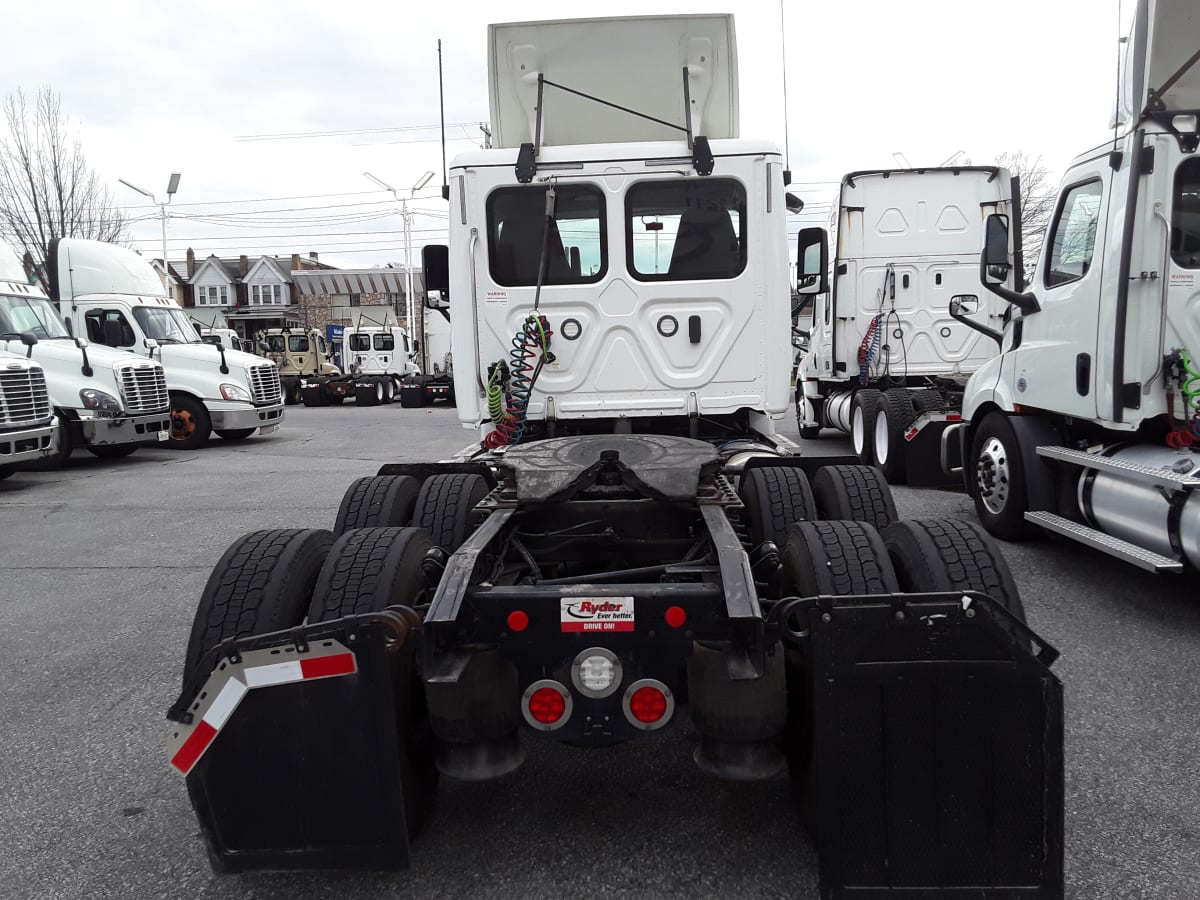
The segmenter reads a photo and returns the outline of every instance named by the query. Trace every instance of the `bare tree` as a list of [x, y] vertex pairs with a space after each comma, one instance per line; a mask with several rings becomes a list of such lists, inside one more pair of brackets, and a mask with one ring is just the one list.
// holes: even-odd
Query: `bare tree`
[[1050, 179], [1050, 174], [1039, 155], [1035, 157], [1022, 150], [1000, 154], [997, 158], [997, 165], [1004, 167], [1020, 179], [1021, 220], [1025, 272], [1028, 280], [1036, 265], [1054, 208], [1056, 196], [1054, 183]]
[[109, 192], [88, 165], [78, 138], [71, 134], [70, 123], [62, 111], [60, 97], [50, 87], [42, 87], [31, 100], [19, 89], [3, 101], [8, 136], [0, 140], [0, 234], [20, 256], [29, 253], [38, 271], [43, 271], [50, 241], [56, 237], [78, 237], [118, 243], [125, 238], [128, 222]]

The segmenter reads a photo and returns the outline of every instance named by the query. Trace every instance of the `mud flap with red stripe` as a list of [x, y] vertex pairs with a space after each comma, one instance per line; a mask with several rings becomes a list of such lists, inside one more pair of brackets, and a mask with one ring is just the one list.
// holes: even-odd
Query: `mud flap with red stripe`
[[170, 731], [168, 754], [172, 766], [187, 776], [187, 787], [215, 870], [225, 872], [265, 869], [405, 869], [409, 861], [400, 736], [397, 725], [408, 697], [396, 697], [395, 685], [411, 677], [412, 651], [407, 622], [389, 612], [228, 642], [214, 658], [214, 671]]
[[1063, 893], [1063, 718], [1061, 682], [1048, 669], [1058, 653], [991, 600], [976, 594], [819, 599], [812, 616], [815, 823], [823, 898], [920, 898], [940, 896], [984, 898], [1061, 897]]

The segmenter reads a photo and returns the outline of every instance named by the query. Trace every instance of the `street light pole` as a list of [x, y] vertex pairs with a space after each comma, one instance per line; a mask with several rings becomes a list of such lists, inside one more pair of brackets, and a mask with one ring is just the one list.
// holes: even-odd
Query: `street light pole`
[[412, 270], [412, 241], [411, 214], [408, 208], [408, 200], [415, 198], [415, 193], [426, 185], [434, 175], [433, 171], [428, 171], [411, 187], [408, 197], [402, 197], [397, 189], [368, 172], [363, 172], [364, 176], [387, 191], [391, 192], [395, 200], [400, 203], [404, 228], [405, 266], [406, 332], [409, 336], [410, 346], [414, 337], [415, 315], [415, 306], [413, 301], [414, 285]]
[[159, 206], [161, 227], [163, 272], [164, 294], [174, 301], [169, 282], [169, 268], [167, 248], [167, 207], [171, 202], [177, 190], [181, 176], [180, 173], [171, 173], [167, 190], [167, 200], [159, 202], [154, 194], [138, 187], [123, 179], [117, 179], [121, 184], [149, 198], [152, 204]]

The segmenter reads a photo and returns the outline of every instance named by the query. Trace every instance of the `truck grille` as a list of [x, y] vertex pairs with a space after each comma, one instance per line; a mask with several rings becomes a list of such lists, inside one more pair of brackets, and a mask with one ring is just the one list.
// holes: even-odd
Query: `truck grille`
[[163, 366], [156, 364], [133, 364], [121, 366], [117, 372], [126, 412], [133, 413], [159, 412], [169, 408], [169, 396]]
[[41, 424], [50, 419], [51, 409], [44, 373], [39, 366], [15, 370], [0, 371], [0, 426], [23, 426]]
[[281, 382], [278, 367], [271, 363], [252, 365], [248, 371], [252, 394], [254, 403], [261, 405], [279, 403], [282, 398]]

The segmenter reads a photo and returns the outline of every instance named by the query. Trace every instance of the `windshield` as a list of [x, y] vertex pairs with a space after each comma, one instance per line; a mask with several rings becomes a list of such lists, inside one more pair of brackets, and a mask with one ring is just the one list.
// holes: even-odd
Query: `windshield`
[[136, 320], [146, 337], [152, 338], [160, 342], [173, 343], [199, 343], [200, 341], [186, 315], [180, 310], [161, 307], [135, 307], [133, 313]]
[[0, 337], [16, 336], [26, 332], [32, 333], [41, 340], [50, 339], [68, 339], [70, 335], [56, 314], [53, 305], [43, 297], [0, 297]]

